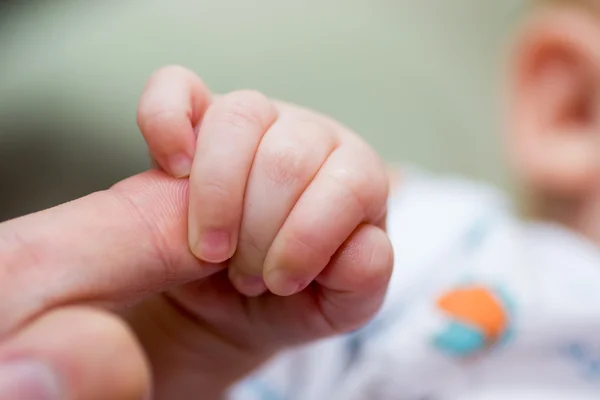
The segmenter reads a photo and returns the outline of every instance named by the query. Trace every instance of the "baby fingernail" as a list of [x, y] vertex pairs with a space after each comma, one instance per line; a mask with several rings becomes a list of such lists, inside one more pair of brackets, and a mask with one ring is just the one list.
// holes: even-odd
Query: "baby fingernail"
[[201, 233], [199, 240], [196, 246], [196, 256], [207, 262], [214, 263], [220, 263], [225, 261], [230, 258], [231, 258], [232, 254], [230, 238], [230, 234], [228, 232], [220, 230], [209, 230]]
[[184, 154], [177, 154], [172, 156], [168, 160], [168, 165], [170, 173], [176, 178], [184, 178], [190, 175], [192, 166], [192, 159], [188, 155]]
[[267, 289], [266, 284], [261, 276], [251, 276], [236, 272], [232, 272], [231, 275], [232, 282], [238, 291], [245, 295], [249, 297], [255, 297], [260, 295], [264, 293]]
[[57, 400], [61, 399], [60, 386], [59, 381], [54, 375], [51, 370], [41, 363], [30, 361], [22, 361], [0, 365], [0, 400]]
[[289, 296], [298, 293], [306, 287], [306, 283], [290, 277], [286, 271], [279, 269], [274, 269], [267, 274], [265, 278], [267, 285], [272, 293], [281, 296]]

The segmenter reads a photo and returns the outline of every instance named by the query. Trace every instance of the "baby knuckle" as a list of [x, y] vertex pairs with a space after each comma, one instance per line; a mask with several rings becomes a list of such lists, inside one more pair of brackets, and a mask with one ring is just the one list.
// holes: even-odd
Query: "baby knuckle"
[[[370, 246], [365, 251], [365, 255], [363, 264], [362, 275], [365, 281], [371, 284], [385, 286], [389, 280], [392, 273], [394, 256], [393, 252], [393, 248], [390, 241], [383, 231], [378, 231]], [[374, 226], [369, 228], [373, 230], [377, 230]]]
[[138, 125], [142, 131], [149, 131], [155, 129], [160, 129], [176, 124], [179, 119], [184, 116], [180, 111], [172, 109], [156, 109], [148, 107], [140, 107], [137, 118]]
[[286, 187], [300, 182], [305, 183], [312, 178], [325, 161], [327, 157], [335, 147], [336, 142], [328, 127], [316, 120], [294, 120], [278, 135], [274, 135], [260, 147], [259, 156], [263, 171], [268, 178], [277, 185]]
[[215, 105], [215, 111], [218, 111], [218, 117], [224, 124], [238, 128], [242, 130], [253, 127], [258, 127], [262, 130], [266, 130], [273, 120], [275, 115], [275, 109], [271, 101], [262, 94], [255, 91], [238, 91], [227, 94], [217, 101]]
[[366, 216], [370, 215], [374, 206], [373, 195], [373, 191], [374, 183], [369, 175], [358, 168], [346, 168], [340, 167], [330, 172], [330, 176], [337, 185], [345, 194], [347, 198], [355, 202], [360, 208], [362, 213]]
[[285, 237], [284, 251], [282, 253], [282, 258], [284, 261], [284, 265], [295, 265], [299, 263], [304, 266], [304, 265], [323, 267], [327, 264], [332, 256], [332, 253], [329, 248], [327, 240], [323, 240], [321, 233], [313, 229], [299, 228], [297, 229], [291, 229]]
[[277, 186], [282, 186], [287, 187], [301, 181], [305, 180], [307, 173], [306, 168], [308, 155], [305, 149], [298, 146], [294, 146], [293, 143], [279, 143], [271, 145], [262, 150], [260, 154], [260, 162], [262, 171], [269, 180]]
[[312, 117], [313, 118], [306, 118], [298, 119], [294, 122], [295, 130], [302, 133], [302, 136], [312, 141], [316, 140], [322, 143], [329, 143], [335, 137], [337, 137], [337, 132], [332, 125], [321, 119]]
[[169, 84], [179, 86], [178, 82], [183, 82], [194, 81], [199, 82], [201, 86], [204, 86], [203, 81], [190, 70], [184, 67], [177, 65], [170, 65], [156, 70], [150, 77], [145, 88], [145, 95], [143, 95], [138, 106], [137, 119], [138, 125], [141, 127], [158, 122], [166, 124], [175, 118], [186, 117], [188, 110], [175, 108], [165, 108], [162, 99], [155, 96], [147, 96], [148, 91], [152, 92], [156, 85], [162, 82], [163, 85]]
[[370, 219], [381, 218], [386, 208], [389, 191], [389, 181], [382, 162], [366, 157], [363, 163], [354, 165], [345, 170], [344, 173], [339, 173], [337, 178], [339, 182], [345, 186], [350, 196], [356, 200], [361, 206], [366, 216]]
[[202, 182], [198, 189], [200, 194], [201, 198], [222, 204], [224, 208], [229, 207], [233, 202], [234, 196], [232, 196], [232, 192], [230, 187], [228, 187], [227, 183], [223, 181], [212, 179]]

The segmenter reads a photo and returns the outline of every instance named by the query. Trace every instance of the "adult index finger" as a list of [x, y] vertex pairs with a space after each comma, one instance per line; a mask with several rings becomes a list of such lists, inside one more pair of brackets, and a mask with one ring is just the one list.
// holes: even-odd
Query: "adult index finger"
[[187, 236], [188, 181], [171, 178], [159, 171], [151, 171], [133, 177], [121, 182], [112, 188], [51, 209], [0, 224], [0, 292], [2, 299], [0, 306], [0, 336], [42, 311], [60, 305], [76, 303], [90, 303], [113, 307], [127, 305], [150, 294], [164, 291], [173, 286], [205, 277], [223, 267], [199, 261], [189, 250]]

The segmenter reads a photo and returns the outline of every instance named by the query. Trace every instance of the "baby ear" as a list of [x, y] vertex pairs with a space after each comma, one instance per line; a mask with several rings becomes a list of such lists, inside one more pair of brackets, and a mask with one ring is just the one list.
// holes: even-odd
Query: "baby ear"
[[532, 19], [526, 22], [517, 41], [511, 65], [509, 108], [509, 143], [517, 172], [532, 189], [557, 195], [577, 198], [600, 188], [600, 16], [573, 7], [557, 7], [541, 12]]

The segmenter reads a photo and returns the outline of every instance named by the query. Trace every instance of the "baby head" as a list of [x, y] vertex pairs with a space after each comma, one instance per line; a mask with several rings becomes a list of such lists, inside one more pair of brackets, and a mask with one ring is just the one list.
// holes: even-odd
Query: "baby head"
[[513, 165], [527, 188], [537, 215], [561, 223], [586, 236], [600, 245], [600, 0], [535, 0], [534, 10], [519, 31], [511, 59], [508, 109], [509, 133], [507, 137]]

